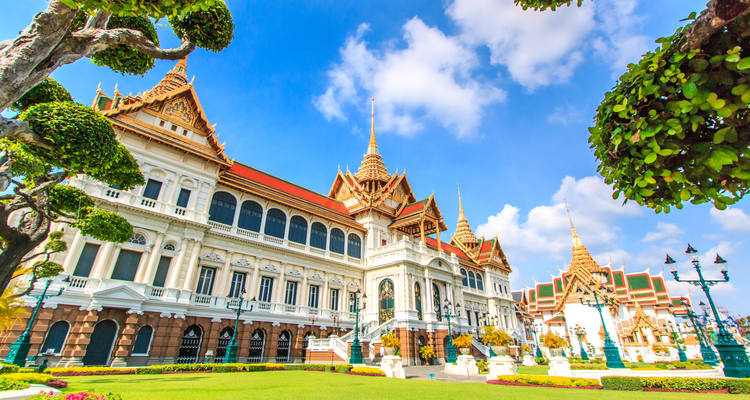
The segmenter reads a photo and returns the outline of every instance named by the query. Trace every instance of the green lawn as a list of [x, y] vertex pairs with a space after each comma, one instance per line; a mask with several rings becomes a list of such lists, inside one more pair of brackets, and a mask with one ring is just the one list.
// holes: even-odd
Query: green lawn
[[537, 365], [535, 366], [518, 366], [518, 373], [524, 375], [546, 375], [549, 369], [549, 365]]
[[[685, 393], [596, 391], [591, 390], [540, 388], [491, 385], [481, 383], [454, 383], [418, 380], [402, 380], [376, 377], [356, 376], [326, 372], [294, 371], [268, 371], [270, 372], [151, 375], [126, 375], [71, 377], [62, 378], [71, 383], [66, 392], [91, 390], [120, 393], [124, 400], [186, 400], [239, 399], [344, 399], [348, 400], [371, 399], [463, 399], [542, 400], [557, 399], [586, 400], [600, 396], [606, 396], [607, 400], [651, 399], [668, 400], [686, 399]], [[690, 395], [691, 399], [708, 400], [733, 400], [750, 399], [750, 396], [718, 394]]]

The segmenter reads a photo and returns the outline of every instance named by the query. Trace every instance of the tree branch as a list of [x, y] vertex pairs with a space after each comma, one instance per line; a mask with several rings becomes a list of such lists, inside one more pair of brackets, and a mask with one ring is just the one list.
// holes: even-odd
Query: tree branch
[[40, 147], [51, 151], [54, 147], [40, 136], [34, 132], [26, 121], [15, 119], [8, 119], [0, 115], [0, 138], [6, 138], [19, 141], [28, 144]]
[[195, 49], [195, 45], [184, 37], [179, 47], [171, 49], [163, 49], [157, 46], [151, 41], [141, 32], [136, 30], [123, 28], [116, 29], [86, 29], [72, 34], [73, 39], [81, 39], [90, 41], [89, 48], [89, 55], [108, 48], [118, 45], [129, 45], [134, 47], [143, 53], [158, 59], [177, 60], [183, 58]]
[[731, 22], [750, 13], [750, 0], [713, 0], [708, 3], [707, 8], [691, 24], [687, 26], [683, 32], [683, 38], [679, 49], [684, 52], [691, 50], [699, 49], [708, 38]]

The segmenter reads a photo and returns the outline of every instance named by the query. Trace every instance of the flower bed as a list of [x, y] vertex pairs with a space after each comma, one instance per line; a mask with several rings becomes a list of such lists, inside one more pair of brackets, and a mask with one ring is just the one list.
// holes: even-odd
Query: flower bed
[[26, 400], [122, 400], [121, 395], [110, 393], [96, 393], [81, 392], [77, 393], [62, 393], [55, 395], [52, 393], [41, 393], [32, 397], [27, 398]]
[[385, 376], [384, 372], [378, 368], [368, 367], [356, 367], [351, 369], [351, 371], [346, 371], [346, 373], [351, 374], [357, 375], [374, 376]]
[[44, 385], [51, 387], [59, 389], [65, 388], [68, 386], [68, 382], [63, 380], [54, 379], [49, 381]]
[[20, 390], [28, 388], [29, 384], [25, 382], [19, 380], [11, 379], [0, 378], [0, 391]]
[[[134, 368], [88, 367], [52, 368], [45, 370], [52, 375], [42, 374], [20, 373], [16, 375], [27, 377], [34, 375], [44, 375], [50, 380], [55, 376], [77, 376], [100, 375], [147, 374], [197, 373], [247, 372], [283, 370], [311, 370], [337, 372], [346, 372], [352, 369], [352, 364], [339, 364], [335, 365], [325, 364], [276, 364], [272, 363], [254, 364], [244, 364], [240, 363], [220, 364], [215, 363], [195, 364], [175, 364], [155, 365], [146, 367]], [[2, 374], [6, 376], [11, 374]]]
[[566, 388], [597, 389], [603, 388], [596, 379], [573, 378], [535, 375], [499, 375], [496, 380], [490, 380], [486, 383], [520, 386], [540, 386]]
[[32, 384], [44, 384], [54, 379], [52, 375], [48, 374], [32, 373], [8, 373], [0, 375], [0, 377], [6, 379], [17, 380]]
[[631, 390], [681, 392], [723, 393], [735, 393], [750, 394], [750, 380], [742, 379], [704, 378], [674, 377], [629, 377], [607, 376], [602, 378], [602, 385], [605, 389], [614, 390]]

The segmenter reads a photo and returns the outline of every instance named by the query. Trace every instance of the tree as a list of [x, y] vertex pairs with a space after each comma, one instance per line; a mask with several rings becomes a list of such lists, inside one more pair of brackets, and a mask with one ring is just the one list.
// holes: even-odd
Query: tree
[[[47, 76], [58, 67], [88, 57], [96, 64], [124, 74], [143, 74], [154, 66], [154, 59], [178, 59], [184, 57], [197, 46], [215, 51], [225, 48], [232, 40], [234, 27], [229, 10], [222, 0], [176, 0], [152, 2], [137, 0], [51, 0], [47, 8], [35, 16], [30, 24], [16, 38], [0, 42], [0, 111], [9, 109], [19, 113], [13, 118], [0, 117], [0, 253], [0, 294], [8, 287], [11, 279], [21, 271], [30, 273], [29, 291], [36, 279], [57, 275], [63, 267], [49, 260], [50, 256], [67, 248], [60, 231], [50, 233], [53, 222], [76, 227], [84, 234], [106, 241], [123, 242], [133, 236], [132, 226], [121, 216], [96, 207], [93, 200], [80, 190], [63, 184], [68, 177], [82, 175], [125, 190], [143, 183], [144, 179], [135, 160], [125, 147], [118, 142], [108, 119], [92, 109], [74, 102], [67, 90]], [[160, 49], [154, 23], [165, 16], [182, 42], [180, 48]], [[23, 264], [33, 260], [33, 265], [22, 268]]]
[[[693, 13], [686, 19], [687, 23], [672, 35], [657, 40], [659, 47], [643, 55], [638, 63], [630, 65], [598, 107], [594, 126], [589, 129], [589, 141], [599, 162], [598, 171], [614, 189], [614, 198], [624, 195], [626, 201], [631, 200], [660, 212], [669, 212], [671, 207], [682, 208], [685, 201], [695, 204], [711, 202], [718, 210], [735, 203], [750, 191], [750, 131], [748, 124], [750, 117], [750, 43], [746, 40], [750, 25], [750, 0], [711, 0], [700, 14]], [[539, 11], [572, 5], [573, 0], [515, 0], [516, 4]], [[584, 0], [574, 0], [579, 7]]]

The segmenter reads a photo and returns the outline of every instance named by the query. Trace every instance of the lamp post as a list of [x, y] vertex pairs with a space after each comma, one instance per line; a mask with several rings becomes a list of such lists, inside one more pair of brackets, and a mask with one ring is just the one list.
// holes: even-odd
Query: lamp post
[[[447, 318], [449, 338], [448, 344], [445, 351], [446, 355], [446, 362], [451, 363], [456, 362], [456, 349], [452, 342], [451, 318], [460, 316], [460, 311], [456, 311], [460, 308], [460, 304], [456, 304], [455, 307], [452, 307], [452, 303], [445, 298], [444, 307], [444, 311], [440, 316]], [[451, 308], [455, 309], [454, 310], [455, 314], [451, 314]]]
[[[47, 298], [61, 295], [64, 289], [62, 286], [56, 294], [46, 294], [54, 278], [49, 278], [46, 283], [42, 292], [41, 295], [28, 295], [37, 299], [37, 303], [24, 331], [19, 337], [11, 346], [4, 362], [16, 364], [20, 367], [25, 367], [26, 361], [30, 347], [31, 329], [34, 323], [39, 310], [44, 302]], [[67, 282], [69, 278], [67, 278], [62, 282]]]
[[669, 333], [675, 342], [678, 352], [679, 362], [687, 362], [687, 357], [685, 353], [677, 340], [679, 339], [678, 334], [674, 328], [671, 324], [665, 322], [663, 327], [665, 331]]
[[[358, 288], [355, 294], [354, 304], [355, 312], [355, 326], [354, 339], [351, 347], [349, 364], [362, 364], [362, 350], [360, 342], [358, 336], [359, 329], [358, 322], [359, 312], [365, 309], [366, 305], [363, 300], [363, 304], [361, 308], [359, 306], [359, 296], [361, 292]], [[366, 295], [363, 295], [361, 299], [366, 300]]]
[[681, 301], [682, 305], [686, 306], [686, 313], [692, 324], [699, 342], [701, 354], [704, 362], [707, 364], [714, 366], [718, 364], [718, 358], [711, 346], [703, 331], [702, 327], [691, 307], [683, 298]]
[[[603, 329], [605, 334], [604, 351], [606, 359], [606, 364], [608, 368], [625, 368], [625, 366], [621, 359], [618, 348], [612, 340], [608, 333], [602, 311], [603, 308], [613, 305], [613, 300], [610, 298], [604, 297], [601, 303], [596, 291], [584, 292], [580, 289], [577, 289], [579, 293], [583, 292], [584, 294], [589, 295], [593, 294], [594, 301], [592, 304], [590, 297], [584, 302], [583, 295], [580, 299], [581, 304], [597, 309], [599, 313]], [[602, 285], [601, 288], [606, 291], [607, 288]], [[589, 286], [594, 286], [594, 282], [592, 281]]]
[[[714, 263], [722, 265], [720, 271], [723, 276], [723, 279], [708, 280], [704, 278], [699, 259], [695, 254], [697, 251], [689, 245], [685, 254], [692, 255], [691, 262], [698, 275], [698, 279], [680, 279], [677, 268], [673, 266], [671, 271], [675, 281], [687, 283], [700, 287], [705, 293], [716, 321], [718, 332], [717, 339], [715, 344], [724, 365], [724, 376], [740, 378], [750, 377], [750, 363], [744, 346], [736, 341], [733, 336], [725, 327], [710, 294], [710, 287], [718, 283], [729, 282], [728, 272], [725, 266], [726, 261], [717, 253]], [[667, 254], [665, 264], [675, 264], [675, 260]]]
[[[534, 323], [532, 323], [532, 330], [534, 334], [534, 336], [536, 347], [536, 355], [535, 353], [536, 358], [542, 358], [543, 356], [540, 347], [537, 335], [537, 333], [541, 333], [541, 327]], [[539, 328], [539, 331], [536, 329]]]
[[589, 359], [584, 347], [583, 342], [581, 338], [586, 334], [585, 328], [580, 325], [581, 324], [576, 324], [572, 332], [576, 335], [579, 342], [581, 359], [585, 361], [588, 361]]
[[251, 312], [254, 306], [255, 298], [252, 298], [249, 309], [243, 309], [242, 304], [244, 300], [242, 296], [245, 294], [245, 290], [243, 289], [237, 302], [236, 308], [231, 307], [231, 301], [228, 302], [226, 306], [228, 309], [236, 311], [236, 316], [235, 325], [232, 337], [227, 347], [223, 361], [224, 364], [229, 363], [237, 363], [237, 353], [238, 347], [237, 342], [238, 326], [240, 315], [243, 311]]

